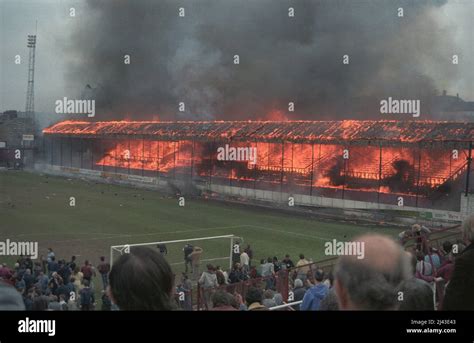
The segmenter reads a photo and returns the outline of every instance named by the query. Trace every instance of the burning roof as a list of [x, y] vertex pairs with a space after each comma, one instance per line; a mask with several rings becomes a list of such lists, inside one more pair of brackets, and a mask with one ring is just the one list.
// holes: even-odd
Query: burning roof
[[346, 120], [342, 121], [287, 121], [283, 122], [275, 121], [177, 121], [173, 122], [161, 121], [116, 121], [98, 122], [64, 121], [42, 130], [45, 135], [71, 136], [97, 138], [124, 136], [132, 136], [147, 137], [160, 140], [173, 140], [177, 139], [216, 140], [257, 141], [277, 142], [278, 141], [316, 143], [333, 143], [346, 141], [357, 142], [364, 142], [373, 141], [412, 144], [427, 142], [468, 142], [474, 140], [474, 123], [469, 123], [438, 121], [372, 121]]

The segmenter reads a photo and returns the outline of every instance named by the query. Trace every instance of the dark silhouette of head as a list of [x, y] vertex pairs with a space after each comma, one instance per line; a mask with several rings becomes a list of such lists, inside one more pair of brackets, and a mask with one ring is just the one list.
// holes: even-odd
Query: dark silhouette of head
[[121, 310], [169, 310], [173, 309], [172, 297], [174, 276], [170, 266], [163, 256], [156, 251], [145, 247], [136, 247], [131, 249], [129, 254], [122, 255], [114, 264], [109, 276], [111, 297]]

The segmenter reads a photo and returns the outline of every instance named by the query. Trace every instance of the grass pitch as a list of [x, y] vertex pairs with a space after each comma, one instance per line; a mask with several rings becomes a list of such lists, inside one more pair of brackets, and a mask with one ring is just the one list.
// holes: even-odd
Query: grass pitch
[[[47, 254], [47, 247], [52, 247], [58, 257], [69, 260], [71, 255], [76, 255], [81, 265], [86, 258], [96, 265], [100, 255], [109, 256], [110, 245], [114, 245], [174, 240], [233, 234], [244, 239], [243, 245], [250, 244], [254, 252], [254, 261], [276, 255], [280, 260], [287, 252], [296, 263], [300, 252], [315, 261], [326, 258], [324, 254], [324, 243], [333, 239], [346, 241], [357, 235], [368, 232], [376, 232], [395, 236], [400, 230], [332, 221], [317, 220], [300, 215], [291, 215], [274, 210], [251, 206], [242, 206], [202, 199], [186, 199], [185, 206], [180, 208], [177, 199], [152, 191], [94, 182], [81, 179], [72, 179], [15, 171], [0, 172], [0, 240], [25, 241], [38, 241], [40, 254]], [[228, 262], [217, 259], [230, 256], [229, 239], [194, 243], [204, 248], [203, 258], [226, 267]], [[168, 245], [168, 257], [176, 272], [182, 271], [182, 244]], [[1, 256], [0, 261], [13, 262], [14, 258]], [[70, 206], [72, 196], [75, 200], [75, 206]]]

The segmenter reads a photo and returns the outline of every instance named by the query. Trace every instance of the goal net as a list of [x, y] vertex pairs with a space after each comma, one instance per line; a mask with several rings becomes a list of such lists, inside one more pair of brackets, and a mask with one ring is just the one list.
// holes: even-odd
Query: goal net
[[215, 266], [220, 266], [224, 269], [231, 268], [232, 264], [232, 258], [234, 254], [244, 248], [242, 245], [244, 241], [242, 237], [231, 235], [225, 235], [223, 236], [217, 236], [194, 238], [175, 240], [116, 245], [110, 247], [110, 262], [111, 266], [120, 255], [128, 253], [135, 247], [144, 246], [154, 249], [162, 254], [170, 264], [175, 274], [186, 272], [190, 273], [192, 270], [190, 258], [185, 260], [185, 256], [194, 251], [200, 251], [200, 262], [199, 273], [205, 269], [207, 264], [212, 264]]

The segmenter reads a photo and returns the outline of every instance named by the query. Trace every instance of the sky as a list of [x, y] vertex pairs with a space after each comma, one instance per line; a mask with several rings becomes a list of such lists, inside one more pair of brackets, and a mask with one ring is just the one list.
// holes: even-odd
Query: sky
[[[77, 49], [90, 50], [103, 48], [95, 45], [102, 44], [100, 40], [94, 39], [94, 29], [84, 30], [84, 25], [89, 25], [94, 15], [94, 7], [89, 5], [94, 2], [62, 0], [0, 0], [0, 112], [11, 109], [24, 111], [26, 96], [28, 56], [26, 41], [27, 34], [34, 34], [37, 20], [37, 36], [35, 90], [35, 111], [53, 113], [55, 106], [55, 101], [64, 97], [77, 98], [83, 91], [84, 82], [71, 82], [71, 73], [87, 69], [91, 61], [81, 60], [94, 55]], [[431, 10], [439, 25], [435, 30], [448, 31], [453, 49], [460, 57], [460, 65], [455, 77], [450, 77], [448, 69], [442, 71], [430, 70], [430, 74], [433, 78], [438, 90], [446, 89], [450, 94], [458, 93], [463, 99], [474, 101], [474, 46], [473, 42], [474, 24], [474, 0], [452, 0]], [[80, 32], [85, 32], [92, 37], [90, 46], [83, 42], [79, 45], [75, 43], [74, 39], [82, 38]], [[181, 50], [185, 52], [196, 43], [187, 42]], [[71, 18], [69, 10], [72, 6], [76, 9], [76, 16]], [[246, 0], [226, 0], [230, 2], [239, 3], [244, 7]], [[21, 56], [21, 64], [14, 64], [16, 54]], [[107, 15], [107, 6], [102, 6], [100, 15]], [[426, 70], [434, 67], [427, 63]], [[100, 69], [101, 63], [93, 66]], [[101, 2], [106, 2], [112, 0], [95, 0]], [[189, 88], [183, 87], [184, 91], [188, 92]], [[199, 97], [203, 94], [197, 93]]]

